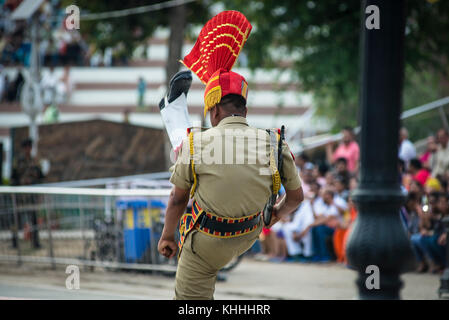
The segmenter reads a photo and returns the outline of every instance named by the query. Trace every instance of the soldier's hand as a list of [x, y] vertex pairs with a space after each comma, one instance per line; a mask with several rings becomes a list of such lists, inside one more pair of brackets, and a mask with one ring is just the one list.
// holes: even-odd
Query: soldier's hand
[[280, 217], [278, 217], [276, 205], [273, 209], [272, 213], [271, 220], [268, 226], [265, 227], [268, 229], [272, 227], [272, 226], [280, 220]]
[[159, 240], [158, 247], [158, 251], [164, 256], [168, 258], [171, 258], [175, 256], [177, 249], [177, 245], [174, 239], [166, 239], [162, 238]]

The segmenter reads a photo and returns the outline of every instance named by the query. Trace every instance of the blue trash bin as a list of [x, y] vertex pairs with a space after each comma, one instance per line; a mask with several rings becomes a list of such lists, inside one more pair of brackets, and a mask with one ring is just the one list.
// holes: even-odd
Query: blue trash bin
[[[159, 212], [165, 208], [165, 204], [158, 200], [149, 200], [142, 199], [123, 200], [123, 199], [116, 202], [117, 209], [124, 211], [124, 233], [124, 251], [125, 261], [131, 263], [137, 262], [143, 258], [145, 253], [151, 244], [151, 236], [152, 220], [155, 220], [154, 214]], [[155, 232], [154, 237], [156, 242], [160, 236], [160, 232]]]

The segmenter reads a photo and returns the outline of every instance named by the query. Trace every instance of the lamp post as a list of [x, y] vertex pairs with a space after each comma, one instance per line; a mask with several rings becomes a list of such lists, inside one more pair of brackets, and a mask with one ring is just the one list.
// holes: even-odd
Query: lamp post
[[[411, 246], [400, 218], [399, 210], [404, 198], [398, 178], [398, 138], [402, 100], [403, 63], [405, 21], [405, 0], [386, 1], [380, 0], [365, 0], [362, 5], [361, 82], [360, 102], [361, 106], [361, 159], [360, 182], [358, 187], [351, 196], [357, 205], [359, 213], [347, 246], [348, 263], [358, 271], [359, 276], [356, 281], [360, 299], [399, 299], [402, 285], [400, 274], [413, 268], [415, 262]], [[366, 9], [370, 6], [378, 8], [379, 28], [368, 29], [365, 23]], [[369, 270], [373, 270], [371, 266], [378, 270], [378, 287], [369, 286], [370, 276], [377, 276]]]

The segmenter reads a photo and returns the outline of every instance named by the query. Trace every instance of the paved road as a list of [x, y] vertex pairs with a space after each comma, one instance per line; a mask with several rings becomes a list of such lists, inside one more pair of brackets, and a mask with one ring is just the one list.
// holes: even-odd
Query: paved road
[[[59, 267], [55, 271], [49, 270], [47, 266], [26, 264], [18, 268], [13, 264], [4, 264], [0, 265], [0, 299], [18, 298], [23, 299], [172, 299], [174, 278], [166, 276], [127, 272], [107, 272], [100, 270], [93, 272], [80, 270], [80, 290], [68, 290], [65, 286], [66, 277], [65, 268]], [[219, 300], [232, 299], [356, 299], [356, 291], [353, 284], [356, 276], [354, 272], [338, 264], [319, 265], [315, 264], [283, 263], [260, 262], [245, 258], [242, 263], [228, 275], [227, 281], [217, 283], [215, 298]], [[403, 299], [438, 299], [436, 292], [439, 285], [439, 276], [428, 274], [417, 274], [411, 273], [403, 276], [405, 287], [402, 293]]]

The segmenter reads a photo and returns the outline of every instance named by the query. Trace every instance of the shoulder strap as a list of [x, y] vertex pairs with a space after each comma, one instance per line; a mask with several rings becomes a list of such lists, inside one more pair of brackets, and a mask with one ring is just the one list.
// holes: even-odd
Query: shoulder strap
[[190, 191], [190, 197], [193, 198], [197, 185], [197, 177], [195, 171], [193, 155], [194, 157], [194, 145], [193, 134], [193, 130], [190, 130], [189, 135], [190, 156], [190, 160], [192, 172], [193, 177], [194, 181]]
[[267, 130], [270, 136], [270, 159], [269, 163], [272, 174], [273, 185], [272, 190], [272, 194], [275, 195], [278, 193], [281, 186], [281, 181], [280, 174], [278, 168], [279, 151], [278, 144], [279, 146], [280, 135], [274, 130], [269, 129], [271, 130]]

